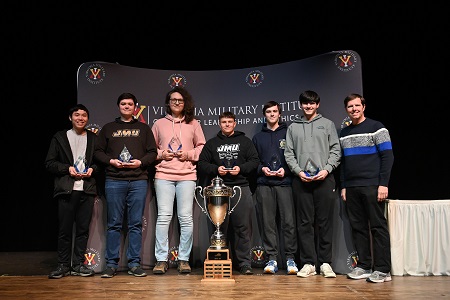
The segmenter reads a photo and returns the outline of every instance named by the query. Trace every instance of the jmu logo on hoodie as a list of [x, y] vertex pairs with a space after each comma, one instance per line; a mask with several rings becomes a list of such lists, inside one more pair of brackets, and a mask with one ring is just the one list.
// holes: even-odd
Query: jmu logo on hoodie
[[216, 150], [219, 156], [219, 159], [227, 159], [225, 160], [237, 159], [239, 154], [240, 149], [240, 145], [239, 143], [237, 144], [233, 144], [227, 145], [229, 144], [220, 145]]

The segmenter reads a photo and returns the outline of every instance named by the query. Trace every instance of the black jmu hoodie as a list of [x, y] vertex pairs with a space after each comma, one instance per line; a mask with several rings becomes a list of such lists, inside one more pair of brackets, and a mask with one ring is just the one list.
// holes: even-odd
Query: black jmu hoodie
[[236, 131], [231, 136], [227, 137], [220, 130], [217, 135], [207, 141], [200, 155], [197, 167], [200, 176], [210, 180], [218, 175], [218, 166], [230, 164], [231, 167], [236, 166], [240, 166], [240, 173], [235, 176], [228, 173], [222, 177], [224, 184], [228, 186], [249, 186], [249, 177], [254, 175], [259, 163], [259, 157], [253, 142], [247, 137], [246, 137], [244, 132]]

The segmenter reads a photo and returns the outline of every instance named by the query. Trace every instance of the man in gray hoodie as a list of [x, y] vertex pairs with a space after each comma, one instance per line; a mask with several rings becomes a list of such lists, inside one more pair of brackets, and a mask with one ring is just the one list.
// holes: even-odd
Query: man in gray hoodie
[[[297, 277], [308, 277], [316, 274], [316, 261], [320, 266], [320, 274], [327, 278], [337, 277], [331, 266], [332, 250], [332, 239], [333, 235], [332, 226], [334, 213], [335, 201], [338, 196], [333, 172], [340, 164], [341, 150], [336, 128], [334, 123], [317, 112], [320, 105], [320, 97], [316, 92], [308, 90], [300, 94], [299, 98], [303, 114], [300, 118], [296, 118], [288, 128], [286, 138], [286, 148], [284, 153], [287, 164], [294, 175], [292, 183], [297, 224], [298, 243], [300, 255], [300, 263], [304, 267], [297, 273]], [[318, 228], [318, 245], [315, 244], [315, 228]]]

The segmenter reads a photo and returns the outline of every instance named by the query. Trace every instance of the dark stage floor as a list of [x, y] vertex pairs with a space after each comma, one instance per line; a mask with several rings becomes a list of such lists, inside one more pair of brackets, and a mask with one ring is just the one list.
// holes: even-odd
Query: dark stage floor
[[24, 276], [43, 275], [47, 275], [56, 267], [57, 261], [57, 252], [0, 252], [0, 276]]

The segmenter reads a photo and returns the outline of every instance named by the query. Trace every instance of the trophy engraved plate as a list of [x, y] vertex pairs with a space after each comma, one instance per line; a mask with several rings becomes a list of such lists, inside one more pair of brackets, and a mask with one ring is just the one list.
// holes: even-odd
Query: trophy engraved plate
[[229, 249], [217, 250], [208, 249], [207, 254], [207, 259], [210, 260], [229, 260], [229, 251], [225, 251]]

